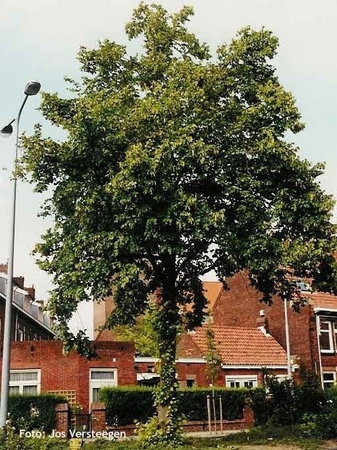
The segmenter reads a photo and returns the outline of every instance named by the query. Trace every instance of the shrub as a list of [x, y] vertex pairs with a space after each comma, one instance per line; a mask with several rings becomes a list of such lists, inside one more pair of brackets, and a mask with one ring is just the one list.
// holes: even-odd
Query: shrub
[[65, 450], [69, 448], [68, 441], [59, 439], [47, 437], [39, 438], [29, 438], [20, 436], [8, 423], [5, 430], [1, 430], [0, 445], [0, 449], [9, 450]]
[[337, 388], [332, 388], [324, 392], [325, 399], [318, 414], [303, 414], [302, 422], [300, 426], [304, 436], [317, 437], [327, 439], [337, 438]]
[[[208, 388], [206, 389], [199, 388], [195, 389], [184, 389], [178, 391], [178, 410], [179, 416], [190, 421], [207, 421], [208, 417], [207, 404], [207, 396], [213, 397], [216, 405], [216, 418], [220, 419], [220, 396], [222, 401], [223, 419], [232, 420], [242, 418], [242, 414], [247, 393], [245, 389]], [[100, 393], [100, 399], [106, 404], [106, 416], [108, 425], [122, 425], [137, 423], [144, 423], [156, 413], [154, 405], [154, 389], [147, 387], [123, 387], [119, 388], [103, 388]], [[212, 416], [213, 418], [213, 405], [211, 401]]]
[[136, 422], [144, 423], [155, 414], [154, 399], [154, 389], [147, 387], [140, 387], [102, 388], [100, 392], [100, 400], [105, 403], [106, 409], [106, 419], [108, 425], [123, 425], [132, 424]]
[[55, 427], [56, 419], [55, 405], [66, 400], [62, 397], [51, 395], [11, 395], [9, 397], [8, 408], [10, 421], [12, 426], [18, 429], [24, 429], [28, 431], [35, 429], [44, 431], [49, 434]]
[[316, 376], [307, 374], [301, 383], [295, 384], [293, 380], [287, 379], [283, 381], [279, 381], [276, 377], [266, 374], [265, 379], [266, 388], [260, 388], [249, 391], [249, 396], [254, 416], [256, 426], [270, 424], [276, 426], [284, 426], [298, 424], [303, 422], [303, 417], [306, 416], [320, 413], [325, 400], [325, 396], [319, 385]]
[[249, 401], [250, 406], [253, 412], [254, 418], [254, 426], [261, 426], [266, 424], [272, 414], [271, 403], [267, 398], [267, 394], [264, 387], [260, 387], [249, 390], [247, 394]]
[[222, 406], [222, 413], [223, 419], [230, 420], [241, 419], [243, 415], [243, 409], [245, 405], [245, 401], [247, 390], [243, 389], [209, 388], [205, 389], [201, 388], [195, 389], [186, 389], [178, 391], [178, 410], [181, 416], [185, 417], [188, 421], [205, 421], [208, 419], [207, 400], [207, 396], [210, 396], [212, 416], [214, 416], [213, 409], [213, 400], [215, 403], [215, 408], [217, 421], [220, 419], [220, 403]]

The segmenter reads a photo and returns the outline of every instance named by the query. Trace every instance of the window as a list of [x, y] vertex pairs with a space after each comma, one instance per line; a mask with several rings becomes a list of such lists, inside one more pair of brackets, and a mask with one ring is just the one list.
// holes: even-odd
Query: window
[[9, 394], [21, 394], [32, 395], [40, 393], [41, 375], [40, 369], [33, 370], [10, 370], [9, 389]]
[[89, 399], [90, 403], [94, 403], [99, 402], [99, 392], [102, 387], [109, 387], [107, 386], [113, 387], [117, 386], [117, 369], [111, 369], [108, 368], [104, 369], [90, 369], [90, 384]]
[[186, 387], [188, 388], [192, 388], [194, 386], [195, 382], [195, 380], [193, 379], [187, 379], [186, 382]]
[[186, 380], [186, 387], [189, 388], [193, 388], [195, 386], [196, 382], [196, 376], [194, 375], [187, 375]]
[[334, 322], [326, 320], [320, 320], [320, 338], [319, 336], [320, 344], [320, 348], [322, 352], [335, 352], [337, 348], [336, 341], [337, 343], [337, 324]]
[[327, 389], [333, 387], [336, 381], [336, 372], [323, 372], [323, 381], [324, 389]]
[[252, 388], [257, 386], [257, 377], [256, 375], [248, 376], [243, 376], [238, 375], [236, 376], [226, 376], [226, 387], [233, 388], [243, 388], [241, 387], [248, 388]]
[[24, 341], [24, 330], [20, 329], [18, 329], [17, 332], [17, 341]]
[[307, 282], [302, 280], [298, 280], [294, 282], [298, 290], [300, 290], [302, 292], [312, 292], [312, 288], [310, 284]]

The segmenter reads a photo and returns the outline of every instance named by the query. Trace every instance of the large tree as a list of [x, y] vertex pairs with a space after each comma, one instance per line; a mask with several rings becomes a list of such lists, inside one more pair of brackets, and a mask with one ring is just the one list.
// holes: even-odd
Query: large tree
[[286, 137], [303, 129], [294, 98], [278, 81], [272, 61], [278, 46], [278, 39], [268, 30], [242, 29], [230, 43], [219, 46], [215, 55], [188, 30], [186, 24], [194, 11], [188, 6], [172, 16], [160, 5], [141, 3], [126, 26], [126, 35], [141, 45], [140, 54], [130, 54], [125, 46], [107, 40], [99, 43], [96, 49], [80, 48], [78, 58], [83, 76], [79, 81], [68, 80], [70, 96], [65, 99], [54, 93], [44, 93], [41, 109], [46, 120], [68, 132], [62, 143], [45, 136], [41, 125], [36, 126], [34, 135], [23, 137], [23, 167], [38, 192], [49, 192], [50, 198], [44, 205], [44, 214], [53, 215], [55, 222], [36, 247], [41, 268], [53, 275], [55, 288], [48, 306], [58, 320], [60, 337], [70, 338], [67, 323], [81, 300], [101, 300], [113, 293], [115, 307], [107, 325], [135, 322], [136, 317], [145, 312], [150, 294], [156, 292], [158, 314], [155, 326], [158, 337], [161, 362], [161, 389], [158, 395], [160, 433], [171, 439], [175, 432], [175, 362], [177, 329], [191, 328], [202, 323], [205, 301], [200, 277], [213, 269], [221, 280], [243, 269], [248, 269], [251, 281], [268, 301], [275, 292], [289, 299], [294, 288], [288, 275], [303, 276], [315, 280], [328, 291], [336, 288], [333, 252], [335, 248], [335, 229], [331, 222], [332, 198], [321, 190], [318, 179], [324, 168], [300, 158], [296, 148]]

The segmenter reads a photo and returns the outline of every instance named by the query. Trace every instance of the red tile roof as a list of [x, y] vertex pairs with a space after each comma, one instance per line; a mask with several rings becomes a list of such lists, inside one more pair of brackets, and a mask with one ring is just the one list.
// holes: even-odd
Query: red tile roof
[[[239, 327], [211, 326], [214, 332], [215, 342], [221, 356], [223, 365], [241, 365], [264, 366], [287, 366], [286, 352], [274, 338], [257, 328]], [[203, 354], [207, 351], [206, 327], [202, 327], [197, 329], [190, 335], [194, 342]]]
[[313, 292], [308, 296], [310, 300], [309, 301], [310, 304], [315, 308], [337, 309], [337, 296], [332, 295], [327, 293], [317, 292]]

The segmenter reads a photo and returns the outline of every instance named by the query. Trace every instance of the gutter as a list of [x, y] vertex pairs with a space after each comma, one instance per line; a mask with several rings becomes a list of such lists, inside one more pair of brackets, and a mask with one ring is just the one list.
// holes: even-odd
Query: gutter
[[332, 312], [337, 314], [337, 309], [331, 308], [316, 307], [314, 308], [313, 309], [315, 313], [324, 312]]
[[322, 389], [324, 390], [323, 376], [322, 359], [321, 357], [320, 338], [320, 318], [318, 314], [316, 314], [316, 330], [317, 342], [318, 352], [319, 368], [319, 372], [321, 384]]
[[270, 365], [272, 364], [266, 365], [235, 365], [221, 364], [222, 369], [265, 369], [263, 368], [270, 369], [278, 369], [287, 370], [289, 366], [285, 365]]

